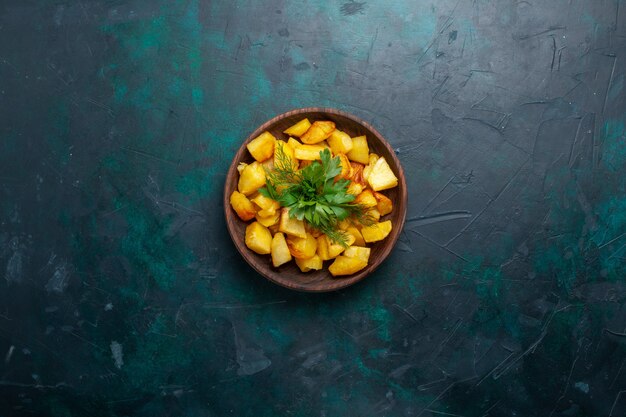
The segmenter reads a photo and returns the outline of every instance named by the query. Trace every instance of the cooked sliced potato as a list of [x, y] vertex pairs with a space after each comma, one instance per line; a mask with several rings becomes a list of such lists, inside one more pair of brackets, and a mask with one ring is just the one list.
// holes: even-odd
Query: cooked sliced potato
[[264, 217], [264, 218], [268, 217], [272, 217], [278, 214], [277, 213], [275, 210], [260, 210], [256, 212], [259, 217]]
[[365, 136], [360, 136], [352, 138], [352, 142], [353, 146], [351, 150], [347, 154], [348, 158], [352, 161], [361, 163], [365, 165], [369, 163], [369, 149], [367, 141]]
[[372, 168], [372, 165], [367, 164], [369, 165], [364, 166], [362, 174], [364, 180], [367, 181], [371, 172]]
[[291, 254], [294, 258], [301, 259], [307, 259], [312, 257], [316, 254], [317, 246], [317, 241], [312, 235], [307, 233], [305, 238], [301, 238], [293, 236], [287, 236], [287, 244], [289, 248]]
[[315, 121], [305, 133], [300, 137], [301, 141], [305, 144], [315, 144], [324, 140], [328, 138], [332, 133], [335, 129], [335, 123], [331, 121]]
[[[346, 248], [340, 244], [332, 241], [327, 235], [321, 235], [317, 240], [318, 254], [322, 260], [329, 260], [334, 258], [341, 254]], [[347, 233], [347, 246], [351, 245], [355, 241], [355, 237], [351, 234]]]
[[280, 209], [280, 204], [276, 201], [259, 193], [253, 197], [250, 201], [254, 203], [255, 205], [259, 207], [259, 214], [266, 217], [274, 214]]
[[[295, 170], [298, 166], [298, 162], [295, 156], [295, 152], [293, 146], [287, 142], [277, 140], [275, 144], [274, 150], [273, 167], [284, 168], [289, 168], [289, 162]], [[282, 150], [287, 160], [288, 161], [281, 161], [277, 156], [280, 150]]]
[[302, 238], [306, 238], [306, 233], [303, 221], [289, 216], [289, 211], [286, 207], [281, 210], [279, 229], [279, 231], [284, 233], [290, 235]]
[[264, 161], [271, 157], [274, 153], [274, 146], [276, 139], [271, 133], [265, 131], [260, 135], [249, 143], [248, 142], [247, 148], [250, 153], [254, 158], [256, 160], [260, 162]]
[[268, 171], [272, 171], [274, 168], [274, 158], [269, 158], [264, 161], [261, 164], [267, 172]]
[[[345, 239], [346, 241], [346, 245], [349, 246], [355, 243], [355, 238], [352, 234], [346, 233]], [[329, 238], [329, 242], [333, 243]]]
[[273, 214], [269, 214], [265, 213], [267, 215], [264, 215], [263, 210], [262, 211], [258, 211], [255, 216], [257, 221], [261, 224], [266, 227], [269, 227], [278, 224], [280, 217], [280, 213], [278, 212], [274, 212]]
[[332, 258], [329, 255], [329, 244], [326, 235], [322, 235], [317, 238], [317, 254], [320, 258], [322, 260], [328, 260]]
[[376, 162], [380, 157], [375, 153], [370, 153], [369, 156], [369, 161], [365, 167], [364, 168], [363, 173], [363, 177], [364, 181], [367, 181], [373, 167]]
[[355, 195], [359, 195], [364, 190], [365, 186], [363, 184], [352, 181], [348, 186], [347, 190], [346, 191], [347, 193]]
[[355, 273], [361, 270], [367, 266], [367, 262], [355, 257], [338, 256], [334, 261], [329, 267], [329, 271], [333, 276], [337, 276], [350, 275]]
[[291, 136], [301, 137], [311, 126], [311, 122], [306, 118], [301, 120], [287, 129], [282, 132], [285, 133]]
[[353, 236], [355, 238], [354, 243], [355, 245], [360, 246], [365, 246], [366, 244], [365, 240], [364, 240], [362, 235], [358, 228], [354, 226], [351, 226], [346, 229], [346, 232]]
[[378, 222], [379, 221], [381, 216], [379, 211], [375, 208], [373, 208], [367, 211], [367, 215], [373, 219]]
[[338, 177], [346, 179], [350, 179], [352, 175], [352, 167], [348, 157], [344, 154], [341, 153], [336, 155], [339, 159], [340, 160], [341, 172], [338, 176]]
[[245, 221], [250, 220], [255, 217], [256, 211], [251, 201], [243, 194], [238, 191], [233, 191], [230, 197], [230, 203], [232, 207], [240, 218]]
[[323, 268], [323, 263], [320, 257], [317, 254], [312, 257], [307, 259], [301, 259], [295, 258], [295, 262], [302, 272], [308, 272], [312, 270], [319, 270]]
[[377, 201], [377, 208], [381, 216], [387, 215], [388, 214], [392, 212], [393, 208], [393, 204], [391, 200], [391, 199], [380, 193], [376, 192], [375, 191], [374, 195]]
[[352, 225], [351, 221], [347, 219], [341, 220], [343, 221], [338, 222], [338, 229], [345, 231]]
[[379, 191], [387, 189], [392, 188], [398, 185], [398, 180], [385, 159], [381, 157], [375, 163], [372, 168], [367, 180], [371, 187], [375, 191]]
[[372, 191], [368, 189], [362, 192], [355, 198], [354, 203], [360, 204], [364, 206], [369, 208], [378, 206], [377, 205], [377, 201]]
[[365, 241], [368, 243], [374, 242], [382, 240], [388, 236], [392, 229], [392, 224], [390, 220], [387, 221], [376, 223], [370, 226], [365, 226], [361, 228], [361, 233]]
[[293, 148], [295, 152], [295, 150], [296, 148], [302, 145], [302, 143], [292, 137], [289, 137], [287, 144]]
[[348, 153], [353, 147], [352, 138], [346, 133], [337, 129], [335, 129], [327, 140], [333, 154], [335, 155]]
[[264, 226], [258, 222], [255, 221], [246, 227], [245, 238], [245, 243], [248, 248], [259, 254], [269, 254], [271, 251], [271, 245], [272, 237], [270, 231]]
[[364, 165], [356, 162], [351, 162], [350, 164], [352, 168], [350, 179], [354, 182], [356, 182], [365, 185], [365, 181], [363, 178], [363, 171]]
[[[371, 252], [367, 244], [385, 239], [394, 227], [390, 220], [380, 222], [381, 217], [393, 212], [393, 204], [391, 199], [379, 191], [397, 186], [398, 180], [385, 158], [370, 152], [366, 136], [350, 137], [347, 133], [337, 129], [332, 121], [317, 121], [312, 123], [304, 118], [284, 131], [289, 136], [287, 140], [279, 140], [266, 130], [248, 144], [247, 148], [255, 161], [249, 164], [243, 163], [238, 164], [239, 179], [237, 189], [230, 195], [230, 204], [241, 219], [247, 221], [255, 219], [245, 230], [245, 245], [257, 254], [270, 254], [273, 267], [277, 268], [294, 259], [299, 269], [303, 272], [322, 269], [324, 260], [333, 260], [328, 271], [336, 277], [354, 274], [367, 266]], [[289, 208], [279, 206], [278, 202], [261, 194], [257, 191], [266, 184], [266, 172], [280, 168], [303, 169], [321, 158], [319, 153], [328, 148], [333, 156], [338, 157], [342, 171], [334, 178], [350, 180], [346, 191], [355, 196], [354, 202], [363, 205], [374, 223], [366, 226], [351, 217], [338, 222], [337, 231], [345, 234], [347, 246], [343, 246], [306, 222], [289, 217]]]
[[273, 236], [271, 243], [271, 253], [272, 263], [274, 267], [277, 267], [288, 262], [292, 260], [292, 257], [284, 235], [283, 233], [279, 232]]
[[266, 181], [265, 171], [262, 165], [257, 161], [254, 162], [244, 167], [241, 173], [238, 183], [238, 191], [247, 196], [252, 194], [265, 185]]
[[295, 157], [300, 160], [308, 160], [306, 161], [321, 160], [320, 153], [325, 147], [318, 145], [300, 145], [295, 148]]
[[350, 258], [357, 258], [367, 263], [371, 252], [371, 249], [367, 247], [355, 246], [351, 246], [346, 249], [343, 255]]

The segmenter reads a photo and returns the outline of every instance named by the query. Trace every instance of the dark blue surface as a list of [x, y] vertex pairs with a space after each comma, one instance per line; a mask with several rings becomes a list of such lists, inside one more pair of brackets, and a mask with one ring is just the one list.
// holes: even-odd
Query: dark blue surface
[[[529, 2], [496, 0], [412, 2], [89, 1], [63, 2], [3, 0], [0, 4], [0, 278], [0, 402], [0, 415], [184, 416], [626, 416], [626, 260], [626, 107], [625, 102], [626, 8], [620, 0]], [[306, 106], [338, 107], [369, 121], [389, 139], [405, 168], [409, 189], [409, 211], [404, 233], [389, 260], [362, 283], [334, 294], [296, 294], [265, 281], [242, 261], [225, 231], [221, 198], [226, 170], [242, 140], [264, 121], [283, 111]]]

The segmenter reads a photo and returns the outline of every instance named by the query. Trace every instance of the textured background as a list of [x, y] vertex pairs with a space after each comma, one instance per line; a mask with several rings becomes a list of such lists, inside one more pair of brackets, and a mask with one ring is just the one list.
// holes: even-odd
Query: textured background
[[[619, 0], [551, 1], [463, 0], [338, 2], [161, 0], [141, 1], [0, 1], [0, 278], [0, 415], [175, 416], [624, 416], [626, 412], [626, 131], [626, 5]], [[290, 292], [261, 279], [238, 256], [225, 230], [221, 200], [225, 171], [241, 141], [259, 124], [282, 111], [305, 106], [335, 106], [368, 120], [389, 138], [403, 164], [409, 184], [409, 219], [395, 252], [375, 274], [356, 286], [334, 294], [309, 295]]]

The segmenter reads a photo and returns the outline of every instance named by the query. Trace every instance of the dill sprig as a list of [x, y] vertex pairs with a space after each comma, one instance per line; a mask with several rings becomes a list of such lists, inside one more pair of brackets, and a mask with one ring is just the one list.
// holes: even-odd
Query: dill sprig
[[338, 228], [340, 221], [350, 218], [354, 222], [366, 225], [374, 224], [374, 219], [368, 214], [366, 206], [354, 203], [355, 196], [346, 192], [351, 180], [345, 179], [335, 179], [341, 172], [340, 158], [332, 157], [328, 148], [320, 152], [320, 161], [315, 161], [302, 169], [297, 169], [292, 158], [285, 153], [281, 142], [277, 142], [276, 155], [273, 169], [266, 171], [266, 186], [258, 191], [263, 195], [278, 201], [281, 206], [289, 208], [290, 217], [305, 221], [314, 228], [325, 234], [333, 241], [347, 247], [347, 233]]

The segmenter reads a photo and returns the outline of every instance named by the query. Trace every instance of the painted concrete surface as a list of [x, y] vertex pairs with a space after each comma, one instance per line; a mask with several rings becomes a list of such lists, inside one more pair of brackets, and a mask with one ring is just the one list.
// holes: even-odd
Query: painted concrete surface
[[[619, 0], [538, 2], [494, 0], [327, 2], [165, 0], [143, 1], [4, 1], [0, 3], [0, 278], [0, 414], [67, 416], [626, 416], [626, 130], [626, 6]], [[265, 281], [240, 259], [225, 230], [221, 197], [226, 170], [241, 141], [261, 123], [282, 111], [305, 106], [334, 106], [368, 120], [389, 139], [403, 164], [409, 184], [409, 211], [404, 233], [389, 260], [366, 281], [336, 294], [295, 294]]]

